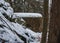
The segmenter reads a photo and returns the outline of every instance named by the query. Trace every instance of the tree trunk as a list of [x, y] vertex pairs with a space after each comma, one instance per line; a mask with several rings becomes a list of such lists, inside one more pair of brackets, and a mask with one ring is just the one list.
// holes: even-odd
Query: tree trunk
[[50, 0], [44, 0], [44, 9], [43, 20], [43, 27], [42, 38], [41, 43], [46, 43], [46, 38], [47, 34], [48, 22], [48, 18], [49, 20], [48, 16], [49, 18], [48, 11], [48, 1]]
[[59, 33], [60, 29], [60, 0], [52, 0], [52, 6], [51, 10], [50, 23], [49, 32], [49, 36], [48, 43], [60, 43], [60, 31]]

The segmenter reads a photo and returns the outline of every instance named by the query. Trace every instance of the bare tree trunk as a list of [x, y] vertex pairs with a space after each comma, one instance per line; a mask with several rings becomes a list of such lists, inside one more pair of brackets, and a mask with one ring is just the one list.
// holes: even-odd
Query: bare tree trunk
[[60, 43], [60, 31], [59, 33], [60, 29], [60, 0], [52, 0], [52, 6], [51, 10], [50, 23], [49, 32], [49, 36], [48, 43]]
[[44, 0], [44, 9], [43, 20], [43, 30], [41, 43], [46, 43], [46, 38], [47, 34], [48, 22], [48, 15], [49, 17], [48, 12], [48, 1], [50, 0]]

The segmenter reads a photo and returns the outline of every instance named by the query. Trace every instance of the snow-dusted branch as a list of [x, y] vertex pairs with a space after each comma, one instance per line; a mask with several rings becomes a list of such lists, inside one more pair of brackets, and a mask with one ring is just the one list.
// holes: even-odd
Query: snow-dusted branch
[[14, 13], [13, 18], [17, 18], [22, 17], [27, 18], [25, 17], [37, 18], [42, 17], [42, 15], [38, 13]]

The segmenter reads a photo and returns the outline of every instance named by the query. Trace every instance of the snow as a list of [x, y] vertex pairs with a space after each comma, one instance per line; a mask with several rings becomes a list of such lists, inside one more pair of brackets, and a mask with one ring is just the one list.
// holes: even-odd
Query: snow
[[[10, 29], [4, 28], [9, 33], [9, 36], [12, 36], [11, 39], [14, 39], [14, 36], [15, 38], [18, 37], [14, 32], [14, 31], [17, 32], [19, 35], [21, 35], [27, 39], [27, 42], [28, 40], [34, 40], [30, 37], [27, 36], [25, 33], [28, 33], [29, 34], [30, 33], [30, 36], [33, 36], [34, 37], [36, 35], [37, 36], [37, 34], [36, 33], [30, 30], [29, 30], [27, 28], [25, 29], [23, 27], [23, 26], [17, 23], [11, 22], [6, 19], [4, 16], [3, 17], [1, 17], [6, 22], [6, 24], [8, 24], [8, 26]], [[35, 35], [33, 36], [33, 34]], [[27, 31], [30, 31], [30, 32]], [[19, 39], [19, 38], [16, 38]], [[11, 30], [13, 30], [11, 31]], [[21, 31], [21, 30], [23, 30]], [[31, 33], [30, 33], [31, 32]], [[36, 38], [36, 37], [35, 37]], [[7, 39], [8, 39], [8, 38]]]
[[10, 7], [8, 7], [7, 12], [9, 15], [13, 15], [13, 9]]
[[33, 42], [29, 42], [32, 43], [41, 43], [39, 42], [35, 42], [37, 41]]
[[[13, 36], [11, 38], [14, 39], [14, 36], [15, 38], [18, 37], [16, 34], [14, 34], [14, 31], [16, 31], [19, 35], [21, 35], [27, 39], [27, 42], [28, 40], [33, 40], [31, 37], [29, 37], [25, 33], [27, 33], [30, 34], [30, 36], [34, 37], [35, 36], [36, 39], [38, 35], [37, 35], [38, 34], [32, 31], [30, 29], [28, 29], [27, 28], [25, 30], [22, 25], [18, 24], [18, 23], [14, 23], [12, 22], [12, 23], [7, 20], [6, 20], [6, 18], [3, 17], [4, 21], [8, 24], [8, 27], [10, 27], [11, 29], [4, 28], [9, 33], [9, 36]], [[11, 31], [11, 30], [13, 30]], [[17, 39], [19, 39], [17, 38]], [[22, 31], [21, 30], [22, 30]], [[13, 31], [13, 32], [12, 31]], [[8, 38], [7, 39], [8, 39]]]
[[[2, 14], [4, 14], [11, 18], [12, 14], [13, 16], [15, 15], [15, 17], [38, 17], [42, 17], [42, 15], [38, 13], [13, 13], [13, 9], [11, 8], [9, 3], [8, 3], [3, 0], [1, 0], [0, 3], [0, 4], [4, 4], [2, 5], [4, 6], [0, 7], [0, 43], [2, 43], [4, 42], [2, 41], [6, 41], [3, 43], [20, 43], [25, 43], [24, 39], [20, 38], [22, 37], [26, 39], [26, 43], [39, 43], [40, 41], [41, 33], [36, 32], [38, 33], [34, 32], [28, 28], [23, 28], [25, 27], [21, 24], [19, 24], [16, 22], [17, 23], [9, 21], [6, 17], [5, 19], [5, 16]], [[22, 18], [20, 18], [22, 19], [20, 20], [25, 22]], [[17, 15], [16, 16], [16, 14], [17, 14]], [[14, 15], [13, 15], [13, 14], [14, 14]]]
[[7, 2], [5, 2], [4, 5], [6, 7], [10, 7], [10, 4]]
[[10, 18], [12, 14], [13, 16], [13, 9], [10, 7], [9, 6], [6, 12], [1, 6], [0, 8], [0, 12], [3, 13], [7, 14]]
[[0, 0], [0, 4], [4, 4], [6, 2], [4, 0]]
[[26, 32], [31, 35], [29, 36], [31, 37], [35, 37], [36, 38], [35, 41], [36, 39], [39, 43], [41, 40], [42, 35], [41, 37], [42, 33], [38, 33], [37, 31], [37, 33], [33, 31], [28, 28], [26, 28]]
[[13, 18], [23, 17], [27, 17], [30, 18], [28, 17], [37, 18], [42, 17], [42, 15], [38, 13], [14, 13]]
[[10, 18], [11, 16], [12, 14], [13, 16], [13, 11], [14, 13], [13, 8], [11, 8], [9, 3], [4, 1], [5, 0], [0, 0], [0, 4], [2, 4], [4, 5], [0, 7], [0, 12], [2, 13], [6, 13]]
[[[4, 27], [5, 32], [5, 31], [10, 34], [7, 34], [8, 35], [8, 37], [6, 37], [4, 36], [4, 38], [5, 40], [8, 39], [9, 35], [12, 40], [12, 41], [15, 40], [15, 37], [18, 41], [19, 37], [17, 39], [14, 32], [9, 29], [9, 28]], [[7, 22], [8, 25], [11, 26], [11, 25], [9, 25], [10, 23], [5, 19], [5, 22]], [[3, 18], [4, 19], [4, 18]], [[3, 35], [4, 35], [4, 34]], [[21, 40], [21, 39], [20, 39]], [[21, 41], [20, 42], [21, 42]]]

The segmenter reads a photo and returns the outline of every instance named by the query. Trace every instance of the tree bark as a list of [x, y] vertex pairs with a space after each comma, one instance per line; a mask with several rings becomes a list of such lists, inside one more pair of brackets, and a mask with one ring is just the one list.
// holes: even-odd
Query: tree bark
[[52, 4], [51, 11], [50, 21], [49, 32], [49, 36], [48, 43], [60, 43], [60, 37], [59, 39], [60, 35], [60, 31], [59, 33], [60, 29], [60, 0], [52, 0]]
[[43, 27], [42, 38], [41, 43], [46, 43], [46, 39], [48, 26], [48, 18], [49, 20], [48, 16], [49, 18], [48, 9], [48, 1], [50, 0], [44, 0], [44, 9], [43, 20]]

